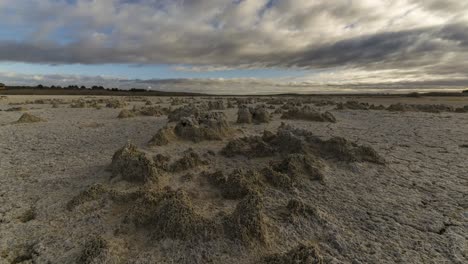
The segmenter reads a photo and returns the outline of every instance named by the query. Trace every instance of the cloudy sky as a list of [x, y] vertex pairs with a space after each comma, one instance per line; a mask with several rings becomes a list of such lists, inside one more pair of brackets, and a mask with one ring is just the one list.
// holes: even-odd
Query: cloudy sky
[[457, 90], [468, 88], [468, 1], [454, 0], [317, 0], [313, 1], [297, 0], [0, 0], [0, 81], [9, 84], [101, 85], [120, 88], [141, 87], [153, 89], [218, 93], [337, 92], [423, 90]]

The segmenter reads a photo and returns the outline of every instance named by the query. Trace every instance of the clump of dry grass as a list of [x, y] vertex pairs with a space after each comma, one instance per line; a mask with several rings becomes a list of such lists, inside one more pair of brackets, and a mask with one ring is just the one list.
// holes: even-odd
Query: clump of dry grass
[[42, 118], [36, 116], [28, 113], [24, 113], [15, 123], [32, 123], [41, 122], [45, 122], [46, 120]]
[[132, 182], [153, 182], [157, 183], [160, 173], [156, 166], [155, 167], [154, 161], [150, 158], [143, 152], [137, 149], [137, 147], [129, 143], [128, 143], [116, 152], [113, 156], [111, 166], [111, 170], [114, 177], [118, 176], [122, 176], [124, 180]]

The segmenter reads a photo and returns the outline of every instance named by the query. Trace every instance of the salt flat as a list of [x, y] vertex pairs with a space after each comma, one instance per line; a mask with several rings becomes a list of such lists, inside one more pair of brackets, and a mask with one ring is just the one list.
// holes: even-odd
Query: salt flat
[[[56, 96], [8, 96], [0, 100], [0, 171], [0, 263], [294, 263], [299, 260], [313, 263], [467, 263], [468, 256], [468, 113], [449, 111], [438, 112], [338, 109], [335, 103], [355, 100], [386, 107], [399, 102], [414, 104], [444, 104], [455, 109], [468, 105], [468, 98], [346, 98], [282, 97], [236, 98], [92, 97]], [[336, 122], [320, 122], [298, 119], [282, 119], [281, 114], [295, 107], [322, 113], [327, 111], [335, 117]], [[253, 123], [237, 123], [238, 106], [255, 107], [264, 104], [269, 118], [255, 122], [259, 115], [253, 112]], [[168, 123], [168, 115], [188, 104], [201, 111], [197, 118], [175, 117], [176, 121]], [[147, 144], [166, 125], [170, 131], [165, 144]], [[25, 112], [41, 118], [41, 122], [15, 123]], [[123, 108], [135, 112], [135, 117], [117, 118]], [[147, 116], [137, 111], [143, 107], [154, 107]], [[70, 107], [72, 100], [89, 102], [75, 108]], [[116, 100], [126, 104], [113, 107], [105, 105]], [[22, 111], [5, 111], [13, 107], [23, 107]], [[219, 117], [206, 113], [222, 112]], [[233, 149], [225, 150], [230, 141]]]

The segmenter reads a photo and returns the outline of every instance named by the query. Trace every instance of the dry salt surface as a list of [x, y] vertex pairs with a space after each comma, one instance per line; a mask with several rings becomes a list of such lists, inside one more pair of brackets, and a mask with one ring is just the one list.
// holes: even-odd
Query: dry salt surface
[[[32, 96], [9, 96], [0, 100], [0, 216], [0, 263], [262, 263], [275, 253], [287, 257], [287, 252], [304, 243], [312, 243], [320, 254], [320, 261], [309, 256], [270, 263], [381, 263], [468, 263], [468, 113], [441, 113], [335, 110], [332, 105], [319, 108], [330, 111], [337, 119], [336, 123], [317, 122], [280, 119], [279, 115], [272, 115], [272, 122], [265, 124], [236, 124], [237, 108], [223, 110], [234, 132], [233, 136], [219, 141], [205, 141], [198, 143], [178, 140], [162, 147], [151, 147], [147, 144], [156, 132], [167, 124], [167, 116], [140, 116], [122, 119], [116, 118], [122, 109], [69, 108], [69, 104], [60, 104], [54, 108], [49, 104], [20, 104], [28, 100], [39, 99]], [[271, 162], [268, 158], [225, 157], [218, 153], [233, 138], [262, 134], [264, 130], [275, 132], [282, 122], [308, 131], [325, 140], [337, 135], [360, 145], [370, 146], [387, 162], [383, 165], [365, 162], [326, 161], [325, 181], [321, 183], [305, 179], [292, 191], [285, 191], [265, 185], [263, 193], [265, 226], [268, 242], [245, 245], [228, 239], [218, 238], [212, 240], [190, 241], [173, 238], [157, 238], [143, 228], [128, 229], [125, 219], [132, 205], [119, 205], [107, 199], [97, 199], [83, 204], [72, 210], [67, 209], [67, 204], [82, 191], [97, 183], [114, 190], [127, 191], [145, 187], [113, 178], [108, 168], [114, 153], [129, 141], [147, 154], [161, 153], [176, 161], [189, 147], [210, 163], [188, 171], [196, 177], [190, 182], [181, 182], [180, 178], [187, 177], [187, 172], [169, 173], [164, 180], [174, 189], [186, 189], [198, 214], [204, 217], [216, 219], [215, 212], [232, 213], [239, 200], [223, 200], [216, 189], [205, 182], [200, 174], [204, 171], [221, 170], [227, 173], [234, 168], [259, 169]], [[290, 199], [299, 199], [321, 213], [302, 215], [292, 220], [285, 209]], [[3, 111], [13, 106], [8, 103], [19, 103], [27, 112], [46, 121], [20, 124], [15, 123], [25, 111]], [[148, 98], [129, 100], [127, 109], [145, 104], [144, 100], [154, 101], [154, 105], [169, 107], [170, 98]], [[83, 258], [89, 239], [95, 236], [101, 236], [106, 242], [102, 244], [97, 243], [97, 254], [87, 252], [91, 257]], [[206, 101], [214, 99], [187, 97], [188, 101]], [[66, 102], [79, 97], [56, 97]], [[390, 101], [385, 99], [388, 104], [398, 102], [398, 97]], [[366, 102], [379, 103], [367, 98]], [[436, 103], [444, 103], [443, 97]]]

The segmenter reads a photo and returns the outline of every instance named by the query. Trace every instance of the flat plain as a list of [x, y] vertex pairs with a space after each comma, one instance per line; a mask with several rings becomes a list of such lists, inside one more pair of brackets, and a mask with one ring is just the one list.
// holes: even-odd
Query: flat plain
[[8, 95], [0, 98], [0, 263], [468, 263], [468, 97], [298, 97], [137, 97]]

